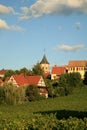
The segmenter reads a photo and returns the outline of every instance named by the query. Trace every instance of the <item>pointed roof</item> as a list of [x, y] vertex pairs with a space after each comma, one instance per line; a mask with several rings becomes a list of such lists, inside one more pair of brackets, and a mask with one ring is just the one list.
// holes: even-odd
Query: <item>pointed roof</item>
[[48, 60], [47, 59], [45, 53], [40, 63], [41, 64], [49, 64]]
[[13, 75], [10, 77], [8, 77], [10, 78], [6, 80], [9, 81], [9, 79], [13, 77], [18, 85], [19, 86], [29, 85], [27, 84], [31, 85], [29, 84], [36, 85], [37, 87], [39, 80], [40, 82], [40, 80], [42, 76], [37, 76], [39, 75], [35, 76], [26, 76], [26, 77], [22, 74], [18, 75]]

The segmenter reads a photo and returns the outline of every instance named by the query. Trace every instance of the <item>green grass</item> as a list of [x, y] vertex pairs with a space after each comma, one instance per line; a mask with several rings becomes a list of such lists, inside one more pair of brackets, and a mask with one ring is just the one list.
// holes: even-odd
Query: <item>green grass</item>
[[6, 119], [7, 118], [19, 118], [24, 117], [29, 118], [29, 116], [30, 116], [34, 113], [39, 112], [43, 112], [58, 111], [63, 111], [61, 110], [70, 111], [76, 111], [87, 112], [87, 87], [81, 87], [83, 88], [78, 88], [74, 89], [73, 93], [71, 95], [62, 97], [59, 97], [51, 99], [52, 98], [48, 99], [39, 101], [31, 102], [19, 105], [13, 105], [15, 106], [9, 105], [0, 105], [0, 118]]

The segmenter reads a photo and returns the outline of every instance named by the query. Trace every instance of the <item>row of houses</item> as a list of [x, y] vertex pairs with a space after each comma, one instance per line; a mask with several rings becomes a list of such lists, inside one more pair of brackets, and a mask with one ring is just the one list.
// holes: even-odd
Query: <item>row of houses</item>
[[84, 77], [85, 71], [87, 71], [87, 60], [73, 60], [69, 61], [69, 63], [67, 65], [61, 66], [56, 65], [52, 66], [51, 71], [52, 72], [49, 72], [50, 66], [50, 64], [47, 59], [45, 55], [44, 55], [41, 62], [40, 63], [43, 70], [44, 68], [44, 72], [47, 74], [49, 74], [50, 73], [52, 81], [53, 80], [59, 78], [62, 73], [69, 73], [76, 72], [80, 73], [82, 80]]
[[[62, 75], [60, 74], [66, 73], [79, 72], [81, 75], [82, 80], [84, 77], [85, 72], [87, 69], [87, 60], [77, 60], [69, 61], [68, 65], [60, 66], [55, 65], [55, 66], [52, 67], [51, 71], [49, 71], [50, 67], [50, 63], [48, 61], [46, 57], [46, 55], [44, 55], [40, 63], [41, 67], [44, 71], [46, 76], [51, 75], [51, 80], [59, 79], [58, 78]], [[11, 83], [17, 87], [25, 86], [28, 85], [32, 85], [30, 84], [37, 86], [38, 88], [39, 93], [40, 95], [44, 95], [47, 99], [48, 95], [48, 92], [47, 87], [44, 80], [42, 76], [25, 76], [22, 74], [18, 75], [13, 75], [6, 80], [7, 83]], [[0, 84], [3, 84], [3, 80], [2, 82], [1, 77], [2, 79], [7, 71], [8, 70], [0, 70]]]
[[[39, 75], [35, 76], [24, 76], [24, 74], [19, 74], [21, 75], [13, 75], [7, 78], [5, 82], [5, 83], [12, 84], [16, 87], [24, 87], [29, 85], [33, 85], [38, 88], [38, 90], [39, 94], [45, 96], [47, 99], [48, 97], [48, 92], [47, 87], [44, 80], [42, 76], [37, 76]], [[0, 78], [0, 84], [3, 85], [3, 82]]]

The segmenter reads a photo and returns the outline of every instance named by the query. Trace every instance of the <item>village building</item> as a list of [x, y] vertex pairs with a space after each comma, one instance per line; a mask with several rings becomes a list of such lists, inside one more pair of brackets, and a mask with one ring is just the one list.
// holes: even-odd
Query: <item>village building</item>
[[6, 73], [8, 70], [6, 70], [2, 69], [1, 71], [0, 69], [0, 78], [3, 78]]
[[61, 74], [68, 72], [67, 71], [66, 66], [56, 66], [56, 65], [52, 67], [51, 78], [51, 80], [54, 80], [60, 78]]
[[42, 95], [44, 95], [47, 99], [48, 97], [48, 91], [44, 80], [42, 76], [26, 76], [26, 77], [22, 74], [18, 75], [13, 75], [8, 79], [7, 80], [8, 83], [12, 83], [13, 85], [17, 87], [21, 87], [31, 85], [35, 85], [38, 89], [39, 94]]
[[50, 68], [50, 65], [47, 59], [45, 53], [40, 63], [41, 68], [43, 69], [45, 73], [48, 73]]
[[79, 72], [81, 76], [82, 80], [84, 77], [85, 71], [87, 71], [87, 60], [71, 60], [73, 61], [69, 61], [68, 66], [68, 73], [77, 72]]

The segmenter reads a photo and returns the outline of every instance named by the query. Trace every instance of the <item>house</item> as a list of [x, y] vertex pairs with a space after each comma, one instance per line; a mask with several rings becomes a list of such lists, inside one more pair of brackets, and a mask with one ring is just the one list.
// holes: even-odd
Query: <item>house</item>
[[2, 69], [1, 71], [0, 69], [0, 78], [3, 78], [7, 71], [7, 70]]
[[68, 66], [68, 73], [77, 72], [79, 72], [81, 76], [82, 80], [84, 77], [84, 75], [87, 68], [87, 60], [71, 60], [73, 61], [69, 61]]
[[42, 95], [44, 95], [47, 99], [48, 97], [48, 91], [44, 80], [42, 76], [26, 76], [26, 77], [22, 74], [18, 75], [13, 75], [6, 81], [9, 83], [11, 83], [17, 87], [20, 87], [30, 85], [34, 85], [38, 87], [39, 94]]
[[66, 69], [66, 67], [64, 66], [56, 66], [52, 67], [51, 79], [54, 80], [54, 79], [58, 79], [61, 75], [62, 74], [67, 72]]
[[50, 65], [47, 59], [45, 53], [40, 63], [41, 68], [43, 69], [45, 73], [49, 72]]

